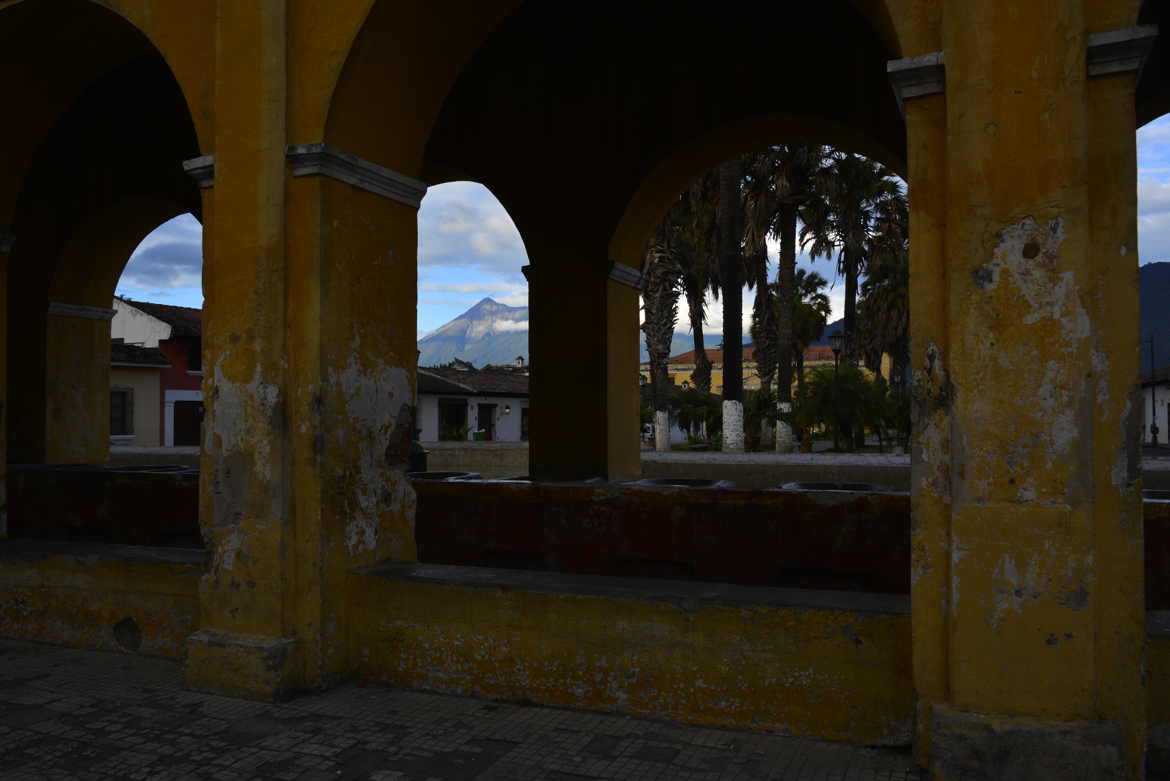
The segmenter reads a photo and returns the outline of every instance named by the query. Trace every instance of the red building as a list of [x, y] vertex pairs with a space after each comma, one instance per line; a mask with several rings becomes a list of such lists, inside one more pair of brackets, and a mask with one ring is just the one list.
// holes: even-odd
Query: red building
[[162, 370], [160, 402], [160, 446], [197, 446], [201, 443], [202, 391], [201, 331], [201, 309], [127, 300], [116, 297], [114, 301], [115, 315], [111, 324], [111, 335], [127, 344], [159, 349], [171, 366]]

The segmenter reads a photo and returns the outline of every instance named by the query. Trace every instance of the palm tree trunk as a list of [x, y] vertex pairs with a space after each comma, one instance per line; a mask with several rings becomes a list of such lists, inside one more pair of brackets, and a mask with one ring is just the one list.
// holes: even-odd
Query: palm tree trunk
[[695, 286], [692, 280], [688, 280], [686, 290], [695, 354], [695, 368], [692, 373], [691, 378], [692, 385], [703, 393], [709, 393], [711, 389], [711, 364], [705, 353], [704, 318], [705, 288], [701, 286]]
[[719, 201], [717, 218], [720, 234], [720, 255], [724, 336], [723, 375], [723, 451], [743, 452], [743, 436], [742, 315], [742, 290], [743, 282], [741, 250], [742, 206], [740, 191], [741, 173], [741, 162], [737, 159], [723, 164], [719, 171]]
[[844, 251], [845, 278], [844, 325], [845, 342], [843, 359], [854, 361], [857, 346], [856, 335], [856, 318], [858, 283], [858, 253], [854, 248], [846, 247]]
[[777, 315], [777, 400], [781, 418], [777, 426], [776, 439], [776, 450], [789, 453], [795, 448], [790, 421], [787, 419], [791, 410], [793, 373], [793, 324], [796, 298], [794, 289], [797, 207], [794, 202], [784, 202], [779, 205], [777, 221], [780, 237], [779, 260], [777, 273], [779, 304]]

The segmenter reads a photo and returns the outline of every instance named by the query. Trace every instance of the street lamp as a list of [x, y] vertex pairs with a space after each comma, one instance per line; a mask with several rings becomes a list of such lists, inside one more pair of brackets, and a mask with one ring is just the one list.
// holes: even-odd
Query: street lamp
[[835, 373], [839, 363], [840, 354], [843, 350], [844, 342], [844, 333], [838, 330], [829, 337], [830, 346], [834, 355], [835, 369]]

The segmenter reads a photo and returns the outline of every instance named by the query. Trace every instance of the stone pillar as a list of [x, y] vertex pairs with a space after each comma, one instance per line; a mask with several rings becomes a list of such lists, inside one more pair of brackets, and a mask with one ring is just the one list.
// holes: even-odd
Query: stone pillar
[[640, 474], [638, 367], [638, 292], [642, 283], [639, 271], [615, 262], [606, 265], [595, 262], [596, 255], [584, 253], [524, 267], [529, 284], [531, 380], [530, 465], [532, 475], [540, 479], [570, 480], [600, 477], [616, 480], [637, 478]]
[[110, 389], [110, 321], [115, 313], [112, 309], [53, 301], [48, 304], [46, 328], [45, 395], [45, 462], [61, 464], [98, 464], [109, 459]]
[[303, 685], [304, 645], [297, 636], [294, 614], [298, 604], [290, 581], [297, 567], [286, 432], [299, 422], [289, 418], [285, 371], [285, 177], [286, 44], [285, 3], [281, 0], [220, 0], [218, 4], [214, 172], [199, 182], [215, 186], [204, 190], [204, 396], [206, 408], [201, 459], [201, 521], [211, 560], [200, 586], [200, 630], [189, 639], [185, 679], [190, 688], [270, 700]]
[[944, 24], [945, 82], [943, 56], [891, 64], [891, 73], [905, 103], [908, 129], [915, 432], [913, 462], [913, 643], [918, 716], [917, 752], [939, 779], [1142, 778], [1146, 703], [1141, 679], [1143, 641], [1142, 530], [1135, 423], [1141, 412], [1132, 399], [1137, 373], [1133, 70], [1095, 71], [1080, 2], [989, 0], [983, 3], [948, 2]]
[[304, 644], [305, 684], [317, 688], [337, 681], [350, 670], [346, 641], [348, 572], [383, 560], [412, 561], [417, 559], [414, 531], [415, 494], [406, 477], [415, 425], [416, 383], [417, 209], [427, 187], [423, 183], [321, 143], [290, 148], [287, 294], [289, 327], [287, 344], [289, 393], [291, 481], [295, 487], [295, 557], [306, 564], [296, 568], [292, 588], [299, 595], [293, 619]]
[[[0, 312], [0, 539], [7, 539], [7, 464], [8, 460], [7, 443], [7, 329], [8, 320], [7, 299], [5, 294], [0, 299], [5, 311]], [[6, 291], [8, 286], [8, 260], [15, 238], [11, 234], [0, 232], [0, 290]]]

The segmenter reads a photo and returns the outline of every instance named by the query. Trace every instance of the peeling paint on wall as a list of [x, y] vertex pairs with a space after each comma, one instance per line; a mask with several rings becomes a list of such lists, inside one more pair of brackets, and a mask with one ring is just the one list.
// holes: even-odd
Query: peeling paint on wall
[[401, 367], [387, 365], [378, 358], [366, 356], [371, 365], [362, 365], [359, 338], [355, 338], [345, 369], [333, 372], [329, 382], [344, 401], [344, 420], [351, 436], [345, 438], [351, 450], [356, 444], [356, 472], [347, 475], [347, 501], [344, 540], [350, 555], [374, 551], [379, 544], [383, 513], [394, 509], [413, 515], [414, 495], [405, 477], [408, 462], [413, 420], [413, 384], [409, 373]]

